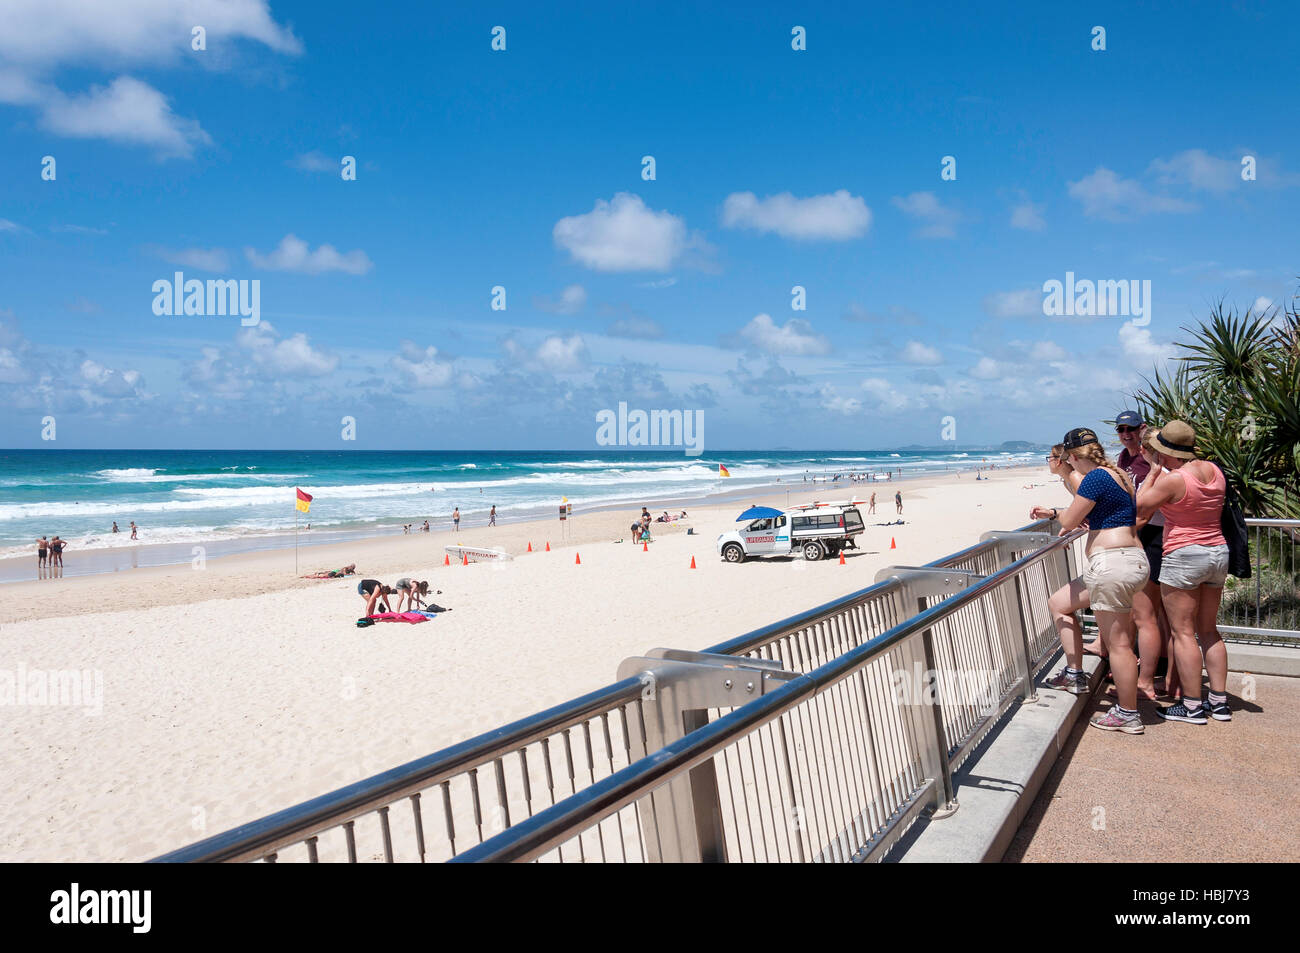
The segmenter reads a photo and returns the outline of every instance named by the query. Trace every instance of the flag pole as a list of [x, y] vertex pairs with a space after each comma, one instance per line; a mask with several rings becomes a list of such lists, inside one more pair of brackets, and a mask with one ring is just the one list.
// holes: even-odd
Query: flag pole
[[295, 576], [298, 575], [299, 564], [298, 543], [298, 509], [296, 504], [295, 507]]

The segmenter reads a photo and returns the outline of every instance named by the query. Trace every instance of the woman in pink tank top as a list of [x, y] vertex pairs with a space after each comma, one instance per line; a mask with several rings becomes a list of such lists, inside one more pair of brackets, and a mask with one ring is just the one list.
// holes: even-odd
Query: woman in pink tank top
[[[1175, 660], [1183, 695], [1183, 702], [1157, 711], [1165, 719], [1205, 725], [1208, 716], [1224, 722], [1232, 719], [1226, 696], [1227, 650], [1217, 630], [1217, 616], [1227, 573], [1228, 551], [1220, 526], [1227, 482], [1221, 470], [1211, 462], [1196, 458], [1194, 429], [1183, 421], [1172, 421], [1162, 429], [1148, 431], [1143, 443], [1168, 471], [1145, 483], [1138, 497], [1139, 519], [1158, 510], [1164, 517], [1163, 556], [1159, 579], [1162, 599], [1173, 635]], [[1210, 689], [1206, 705], [1201, 705], [1202, 661], [1209, 676]]]

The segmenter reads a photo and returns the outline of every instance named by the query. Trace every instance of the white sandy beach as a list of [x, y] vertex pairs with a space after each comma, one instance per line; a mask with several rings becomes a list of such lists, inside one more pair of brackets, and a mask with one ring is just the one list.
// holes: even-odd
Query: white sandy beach
[[[732, 527], [741, 505], [685, 506], [692, 519], [657, 531], [648, 553], [625, 539], [636, 509], [579, 517], [573, 541], [561, 542], [557, 521], [448, 533], [414, 534], [304, 550], [303, 572], [357, 562], [358, 577], [309, 582], [294, 578], [291, 549], [211, 560], [201, 572], [186, 566], [8, 585], [0, 588], [0, 671], [85, 669], [102, 674], [102, 712], [35, 704], [4, 706], [0, 744], [12, 794], [0, 808], [0, 858], [9, 861], [136, 861], [150, 857], [423, 755], [613, 681], [618, 662], [658, 645], [700, 649], [870, 584], [884, 565], [922, 563], [977, 542], [980, 532], [1024, 525], [1032, 503], [1060, 504], [1063, 489], [1040, 468], [999, 471], [980, 483], [969, 473], [877, 486], [878, 510], [847, 564], [780, 559], [725, 565], [713, 549], [717, 533]], [[390, 582], [399, 575], [430, 579], [432, 600], [453, 610], [428, 623], [354, 626], [364, 607], [355, 582], [364, 575]], [[506, 563], [443, 567], [443, 545], [453, 541], [523, 552], [529, 540], [539, 552]], [[894, 519], [893, 490], [903, 491], [906, 526], [876, 527]], [[855, 489], [816, 488], [820, 499], [844, 499]], [[752, 501], [785, 506], [785, 495]]]

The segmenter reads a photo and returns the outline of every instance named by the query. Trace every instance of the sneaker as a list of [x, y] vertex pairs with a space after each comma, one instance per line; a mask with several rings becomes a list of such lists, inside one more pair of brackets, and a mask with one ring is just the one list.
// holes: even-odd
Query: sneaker
[[1179, 703], [1162, 708], [1157, 705], [1156, 712], [1162, 719], [1202, 725], [1207, 724], [1206, 709], [1204, 705], [1194, 712], [1190, 712], [1183, 703]]
[[1045, 688], [1061, 690], [1077, 695], [1087, 695], [1090, 691], [1090, 683], [1088, 673], [1082, 673], [1076, 676], [1063, 669], [1057, 675], [1047, 680], [1043, 684]]
[[1208, 710], [1211, 717], [1218, 721], [1227, 722], [1232, 720], [1231, 710], [1226, 702], [1216, 704], [1212, 703], [1207, 700], [1203, 704], [1203, 710]]
[[1099, 712], [1091, 717], [1089, 724], [1093, 727], [1108, 731], [1119, 731], [1132, 734], [1144, 734], [1144, 726], [1139, 716], [1122, 717], [1113, 706], [1105, 712]]

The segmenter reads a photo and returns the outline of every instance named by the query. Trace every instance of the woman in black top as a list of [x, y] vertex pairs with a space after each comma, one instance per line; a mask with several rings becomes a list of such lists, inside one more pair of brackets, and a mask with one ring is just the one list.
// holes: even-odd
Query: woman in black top
[[381, 599], [392, 594], [395, 590], [373, 579], [364, 579], [357, 584], [358, 595], [367, 600], [366, 616], [374, 615], [377, 606], [383, 612], [389, 611], [386, 604], [381, 603]]

